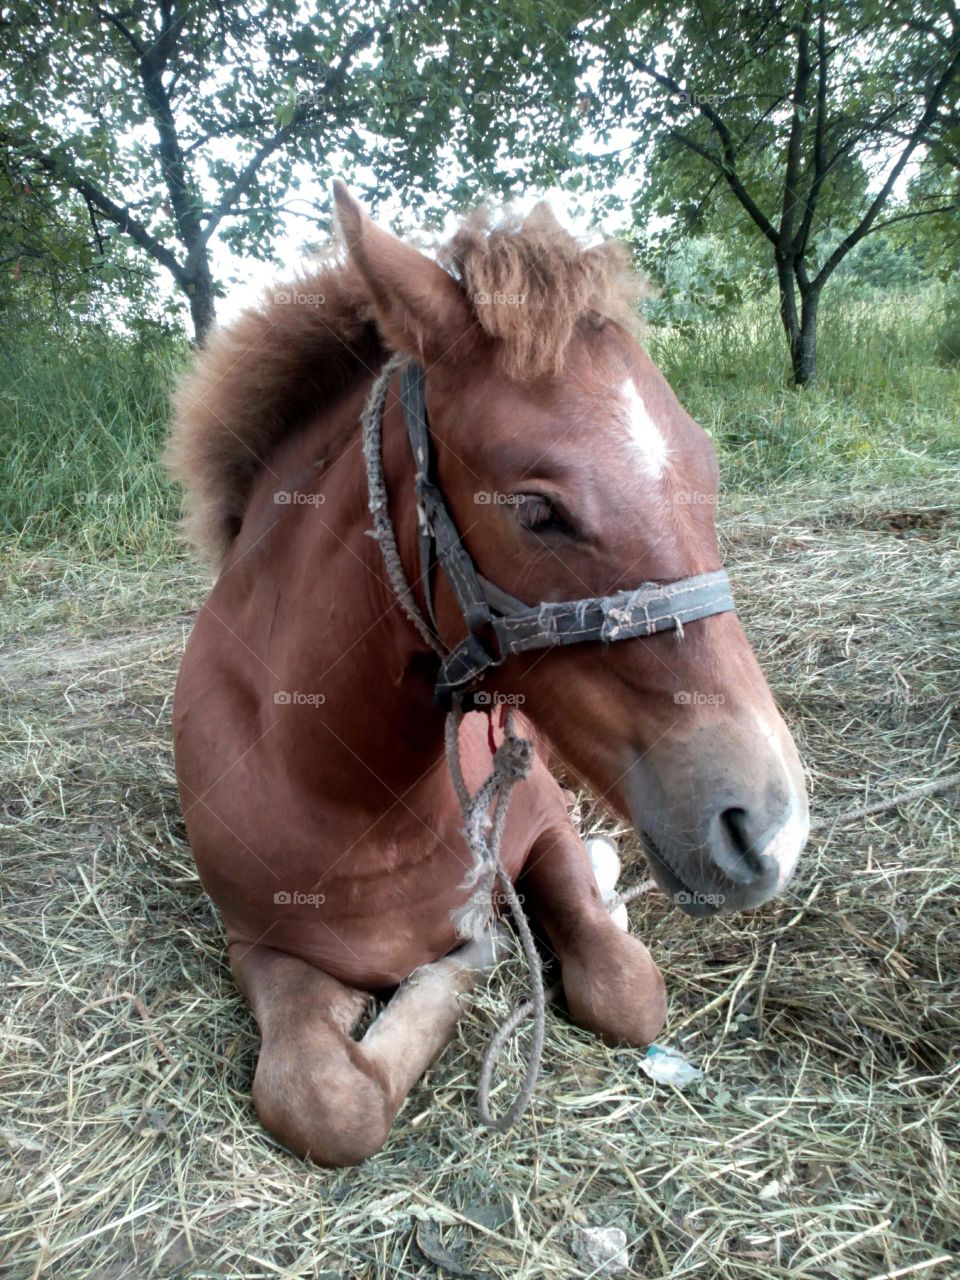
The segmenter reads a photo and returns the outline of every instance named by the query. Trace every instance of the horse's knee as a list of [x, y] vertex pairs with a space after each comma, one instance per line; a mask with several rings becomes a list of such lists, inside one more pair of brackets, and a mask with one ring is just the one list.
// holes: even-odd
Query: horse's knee
[[322, 1049], [315, 1062], [305, 1063], [301, 1056], [283, 1062], [273, 1047], [260, 1055], [252, 1090], [255, 1109], [264, 1127], [288, 1149], [323, 1166], [355, 1165], [380, 1151], [388, 1136], [394, 1114], [386, 1090], [376, 1076], [354, 1062], [344, 1046], [329, 1053]]
[[662, 976], [644, 944], [634, 936], [623, 932], [610, 922], [583, 942], [575, 954], [562, 959], [562, 978], [565, 996], [570, 1015], [577, 1024], [597, 1034], [607, 1042], [642, 1046], [654, 1041], [666, 1021], [667, 995]]

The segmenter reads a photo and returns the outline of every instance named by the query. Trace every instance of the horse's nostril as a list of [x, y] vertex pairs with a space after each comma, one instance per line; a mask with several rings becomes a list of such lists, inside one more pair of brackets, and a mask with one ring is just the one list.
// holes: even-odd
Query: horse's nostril
[[735, 848], [742, 853], [748, 851], [750, 843], [746, 830], [746, 811], [740, 807], [731, 807], [722, 811], [720, 815], [720, 821]]
[[755, 837], [751, 836], [748, 811], [740, 807], [731, 807], [722, 811], [719, 817], [722, 848], [715, 851], [714, 860], [735, 883], [748, 883], [764, 874], [763, 859], [755, 847]]

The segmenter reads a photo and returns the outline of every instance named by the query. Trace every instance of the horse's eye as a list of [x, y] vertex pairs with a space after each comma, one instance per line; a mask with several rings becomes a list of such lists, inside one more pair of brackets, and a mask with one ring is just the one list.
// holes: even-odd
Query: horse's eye
[[536, 534], [557, 533], [569, 536], [577, 536], [576, 530], [570, 522], [549, 499], [539, 494], [518, 495], [517, 512], [518, 518], [523, 527]]

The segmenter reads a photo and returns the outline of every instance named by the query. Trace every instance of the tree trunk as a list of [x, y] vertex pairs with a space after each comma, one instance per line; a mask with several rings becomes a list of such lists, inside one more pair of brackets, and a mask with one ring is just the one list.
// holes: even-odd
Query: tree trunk
[[798, 350], [793, 362], [794, 379], [797, 386], [805, 386], [815, 381], [817, 369], [816, 361], [817, 315], [820, 293], [819, 289], [806, 291], [802, 305]]
[[792, 263], [785, 257], [777, 255], [777, 270], [780, 301], [780, 315], [787, 341], [795, 380], [796, 382], [800, 345], [800, 334], [801, 324], [797, 306], [796, 285]]
[[201, 345], [215, 323], [216, 319], [214, 282], [207, 261], [201, 261], [194, 270], [186, 288], [197, 346]]
[[817, 317], [820, 289], [808, 286], [802, 290], [802, 301], [799, 310], [797, 304], [797, 285], [793, 262], [786, 258], [778, 258], [777, 266], [780, 301], [780, 315], [787, 340], [795, 386], [806, 386], [816, 379], [816, 335]]

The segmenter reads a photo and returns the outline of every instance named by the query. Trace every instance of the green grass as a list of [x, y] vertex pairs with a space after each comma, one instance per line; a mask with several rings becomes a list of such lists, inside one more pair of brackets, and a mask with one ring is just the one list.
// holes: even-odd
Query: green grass
[[[935, 354], [945, 306], [941, 289], [932, 289], [865, 302], [825, 296], [820, 328], [818, 385], [800, 392], [790, 385], [784, 341], [773, 299], [680, 330], [656, 329], [649, 336], [650, 350], [690, 411], [710, 430], [719, 448], [726, 493], [811, 483], [827, 488], [889, 485], [901, 480], [938, 478], [959, 460], [960, 366], [944, 367]], [[56, 337], [29, 331], [12, 334], [0, 355], [0, 534], [25, 550], [63, 543], [95, 556], [169, 554], [177, 547], [178, 497], [164, 476], [159, 458], [167, 428], [169, 391], [185, 359], [185, 348], [91, 332]]]
[[680, 331], [665, 329], [653, 330], [649, 342], [651, 353], [691, 413], [711, 432], [720, 450], [725, 487], [728, 491], [782, 482], [854, 487], [941, 476], [944, 467], [960, 463], [960, 367], [946, 368], [936, 359], [937, 339], [943, 316], [942, 290], [931, 288], [911, 294], [872, 300], [833, 299], [825, 292], [819, 328], [817, 385], [799, 391], [791, 385], [785, 343], [774, 299], [745, 308], [727, 319], [710, 319]]
[[62, 541], [95, 556], [173, 550], [178, 510], [178, 498], [164, 476], [158, 460], [167, 428], [169, 392], [183, 361], [183, 351], [172, 344], [138, 342], [95, 331], [57, 334], [31, 332], [11, 334], [0, 355], [0, 533], [25, 549]]

